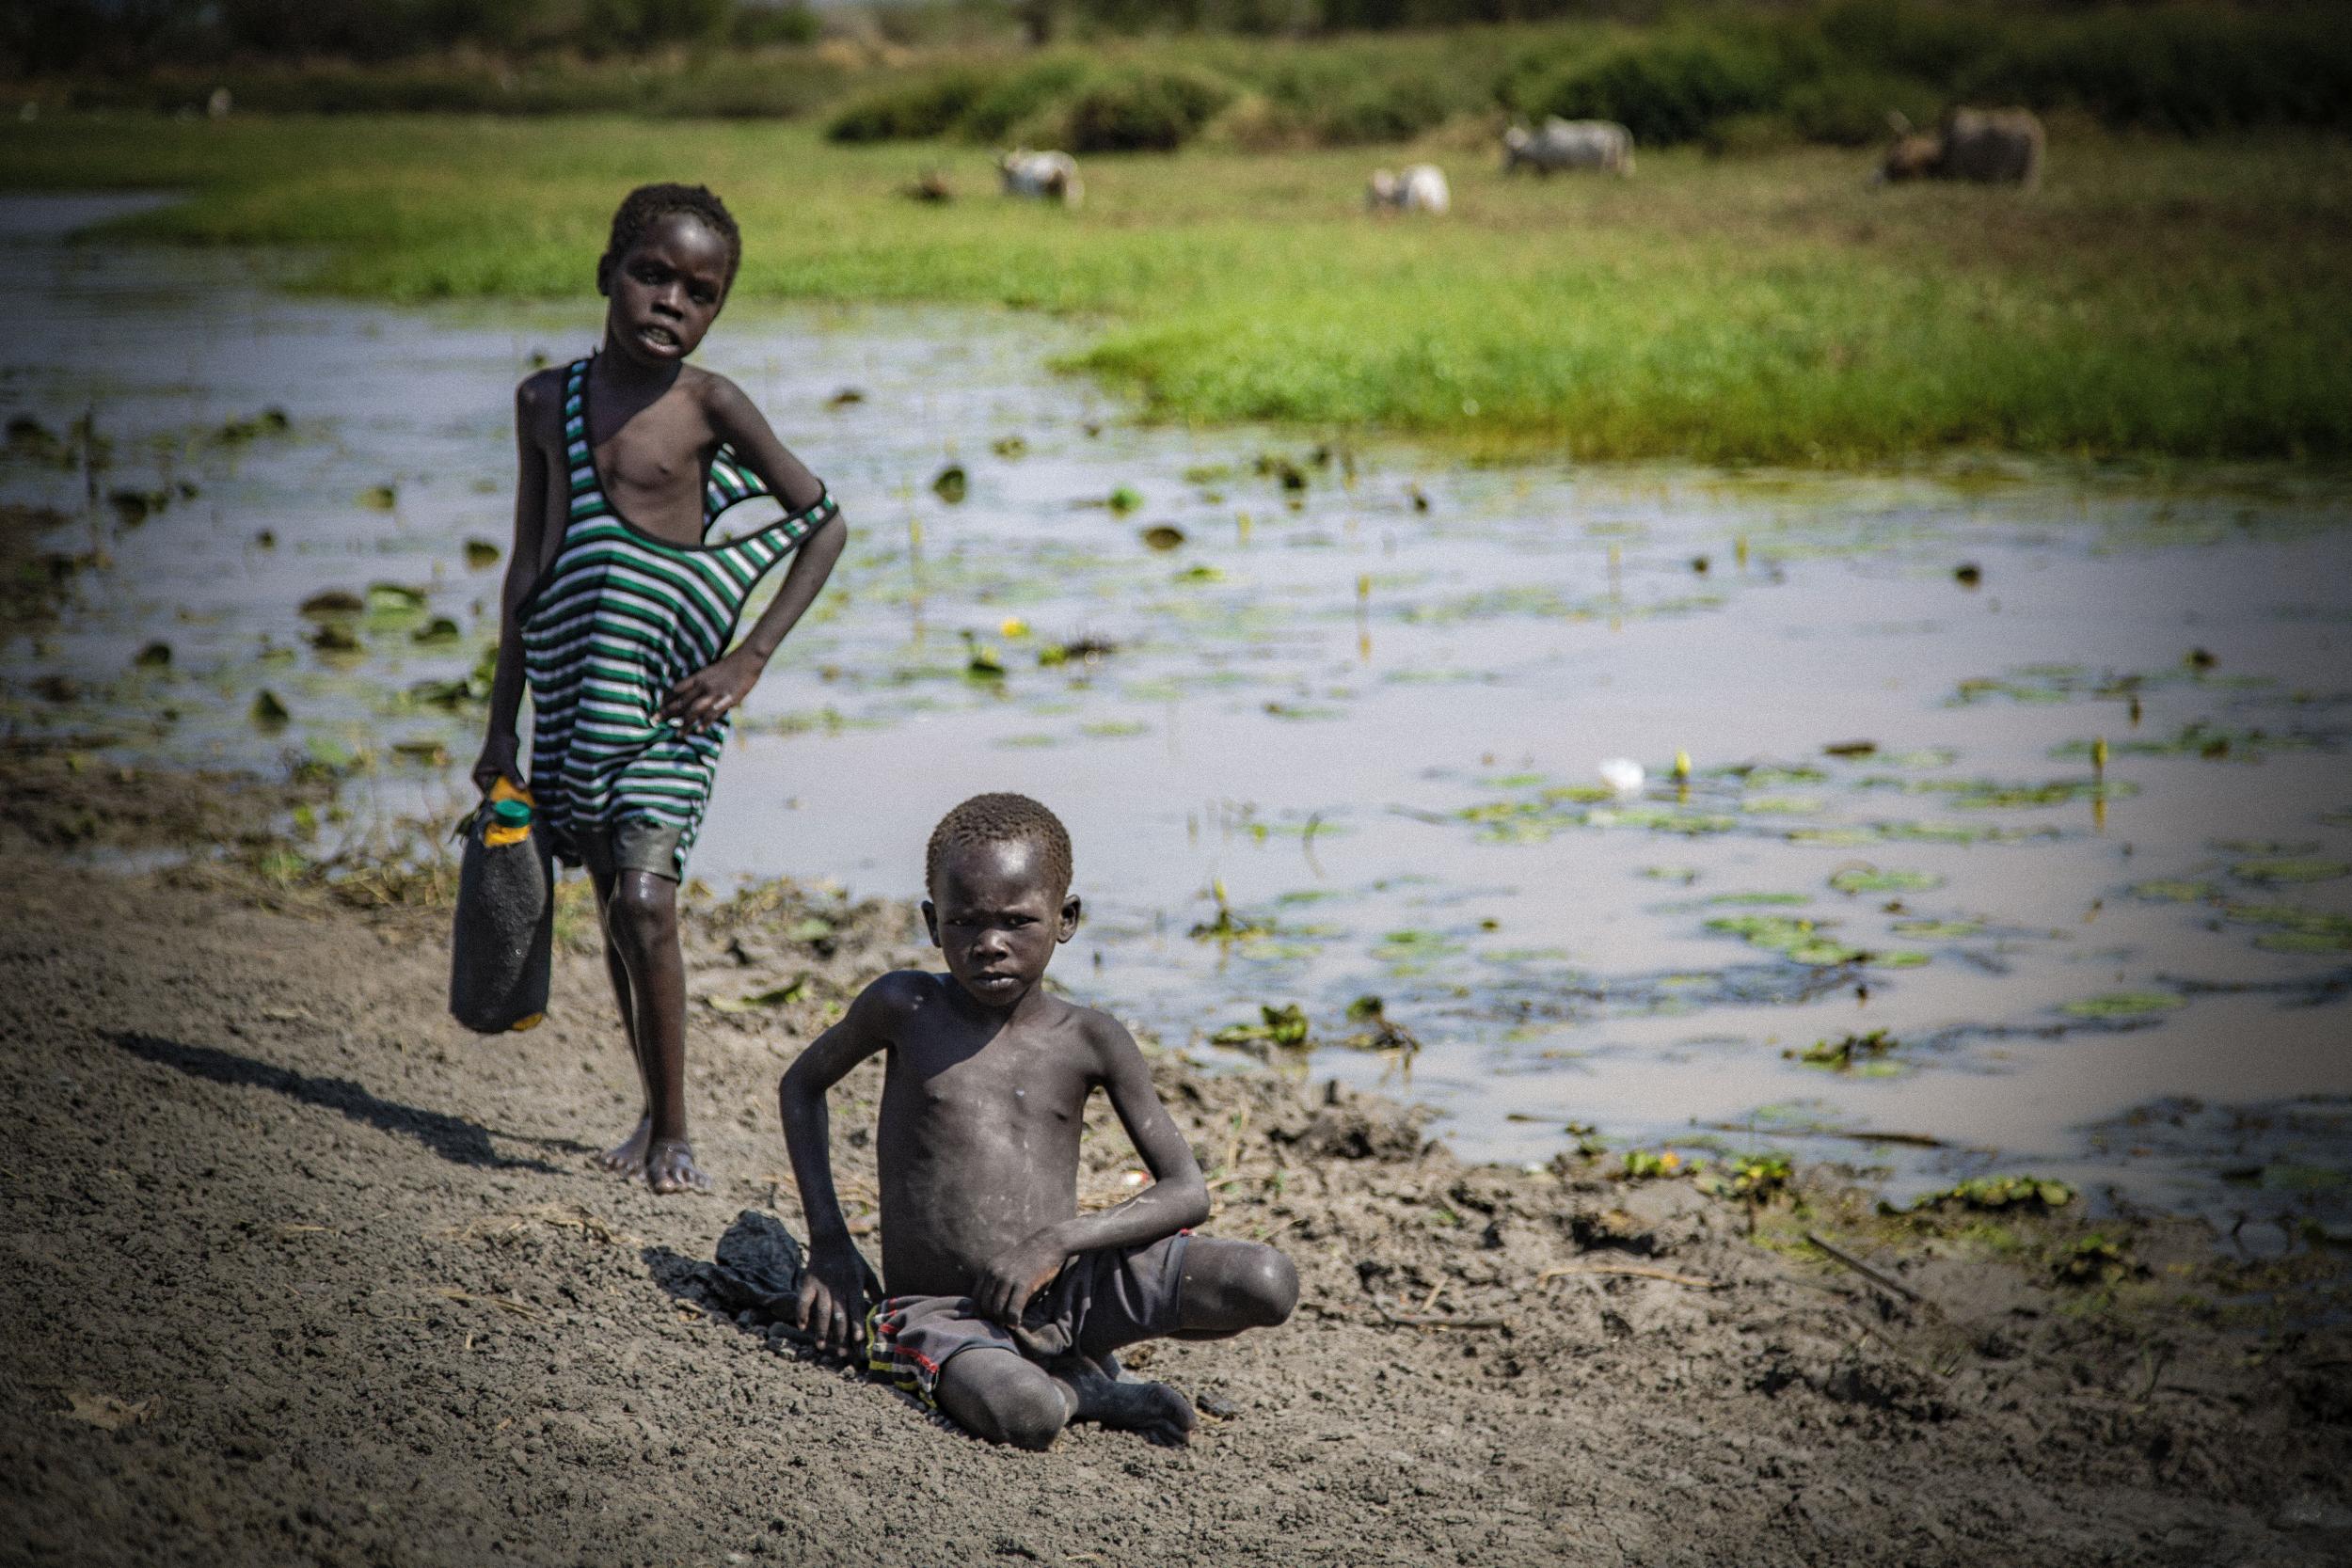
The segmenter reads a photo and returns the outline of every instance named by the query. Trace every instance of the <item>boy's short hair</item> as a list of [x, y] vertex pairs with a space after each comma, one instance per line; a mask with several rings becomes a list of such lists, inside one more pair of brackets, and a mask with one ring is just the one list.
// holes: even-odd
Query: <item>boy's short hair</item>
[[949, 811], [937, 825], [928, 842], [926, 860], [926, 888], [936, 888], [948, 857], [963, 849], [989, 843], [1025, 842], [1041, 850], [1045, 872], [1059, 893], [1067, 893], [1073, 873], [1071, 842], [1064, 825], [1051, 810], [1025, 795], [997, 792], [973, 796]]
[[741, 245], [739, 226], [720, 198], [705, 186], [664, 182], [642, 185], [628, 193], [613, 214], [607, 250], [598, 262], [599, 279], [661, 218], [675, 214], [688, 214], [706, 225], [725, 243], [728, 257], [727, 280], [730, 287], [739, 267]]

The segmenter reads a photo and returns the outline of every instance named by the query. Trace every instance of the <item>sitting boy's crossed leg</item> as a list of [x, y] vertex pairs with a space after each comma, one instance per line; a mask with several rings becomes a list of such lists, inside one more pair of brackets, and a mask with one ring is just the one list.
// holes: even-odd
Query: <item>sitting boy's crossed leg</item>
[[1072, 1352], [1043, 1364], [999, 1343], [975, 1343], [943, 1363], [934, 1391], [937, 1404], [966, 1429], [988, 1440], [1042, 1450], [1070, 1421], [1094, 1421], [1118, 1429], [1141, 1431], [1157, 1442], [1183, 1443], [1196, 1423], [1192, 1407], [1182, 1394], [1164, 1383], [1119, 1382], [1115, 1352], [1156, 1336], [1198, 1340], [1218, 1338], [1283, 1323], [1295, 1306], [1298, 1286], [1295, 1268], [1281, 1253], [1264, 1243], [1184, 1236], [1172, 1312], [1130, 1311], [1106, 1290], [1101, 1297], [1107, 1309], [1088, 1311], [1082, 1299]]

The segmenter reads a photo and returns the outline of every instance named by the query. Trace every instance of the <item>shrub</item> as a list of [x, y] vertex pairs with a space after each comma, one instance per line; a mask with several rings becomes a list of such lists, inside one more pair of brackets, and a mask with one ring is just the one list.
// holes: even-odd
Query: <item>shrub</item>
[[1869, 145], [1885, 139], [1889, 131], [1887, 117], [1890, 111], [1901, 113], [1916, 125], [1931, 125], [1940, 108], [1934, 91], [1915, 79], [1866, 71], [1843, 71], [1790, 87], [1782, 99], [1781, 116], [1792, 135], [1803, 140], [1843, 146]]
[[1950, 84], [1981, 61], [1992, 51], [1997, 35], [1983, 16], [1900, 0], [1848, 0], [1826, 10], [1820, 19], [1820, 37], [1850, 67], [1940, 84]]
[[2018, 100], [2038, 106], [2078, 105], [2110, 125], [2191, 134], [2265, 124], [2342, 126], [2352, 122], [2352, 33], [2315, 13], [2245, 15], [2178, 6], [2145, 11], [2107, 12], [2017, 26], [1957, 84], [1971, 101]]
[[1367, 84], [1320, 118], [1320, 139], [1332, 146], [1407, 140], [1447, 119], [1449, 104], [1437, 84], [1425, 76], [1406, 76], [1391, 82]]
[[955, 129], [966, 140], [985, 143], [1005, 141], [1017, 126], [1035, 121], [1066, 100], [1089, 76], [1089, 69], [1081, 60], [1050, 60], [1017, 72], [991, 87], [963, 113]]
[[988, 92], [991, 83], [976, 72], [958, 71], [888, 87], [860, 97], [834, 116], [825, 132], [830, 140], [845, 143], [935, 137], [954, 127]]
[[815, 14], [803, 0], [787, 0], [784, 4], [739, 6], [728, 27], [733, 41], [744, 46], [785, 45], [803, 45], [817, 41], [822, 27]]
[[1582, 65], [1568, 67], [1540, 90], [1531, 108], [1539, 113], [1619, 120], [1645, 145], [1667, 145], [1704, 138], [1720, 119], [1777, 108], [1790, 70], [1774, 49], [1754, 40], [1729, 37], [1680, 36], [1635, 42]]
[[1068, 126], [1072, 150], [1082, 152], [1174, 150], [1198, 134], [1202, 125], [1232, 98], [1232, 88], [1190, 71], [1136, 71], [1098, 82], [1080, 94], [1069, 108]]

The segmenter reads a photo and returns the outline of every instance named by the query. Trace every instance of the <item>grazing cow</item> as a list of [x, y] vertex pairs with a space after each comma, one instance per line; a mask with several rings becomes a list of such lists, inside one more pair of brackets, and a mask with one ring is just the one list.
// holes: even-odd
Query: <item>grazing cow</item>
[[1569, 120], [1555, 117], [1548, 117], [1540, 132], [1533, 133], [1515, 123], [1503, 135], [1503, 172], [1507, 174], [1523, 164], [1541, 176], [1547, 176], [1555, 169], [1597, 169], [1629, 177], [1635, 165], [1631, 133], [1620, 123], [1598, 120]]
[[1953, 108], [1947, 111], [1935, 135], [1916, 135], [1899, 112], [1887, 117], [1897, 138], [1885, 153], [1873, 183], [1919, 179], [1950, 179], [1990, 183], [2016, 183], [2030, 191], [2038, 186], [2045, 144], [2043, 126], [2032, 112], [2025, 109], [1981, 110]]
[[1061, 150], [1035, 151], [1020, 148], [1001, 155], [997, 161], [1004, 195], [1053, 200], [1073, 209], [1083, 202], [1083, 188], [1074, 160]]
[[1375, 170], [1369, 181], [1365, 197], [1367, 208], [1375, 211], [1423, 212], [1441, 215], [1450, 210], [1450, 189], [1444, 173], [1432, 164], [1410, 165], [1399, 174], [1384, 169]]

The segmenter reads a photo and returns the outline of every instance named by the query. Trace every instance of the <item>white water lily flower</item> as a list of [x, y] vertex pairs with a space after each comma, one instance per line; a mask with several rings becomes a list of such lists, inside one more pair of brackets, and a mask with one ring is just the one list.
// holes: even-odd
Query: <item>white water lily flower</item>
[[1621, 795], [1629, 795], [1641, 790], [1647, 775], [1640, 763], [1628, 758], [1618, 757], [1605, 760], [1598, 765], [1597, 771], [1603, 783]]

